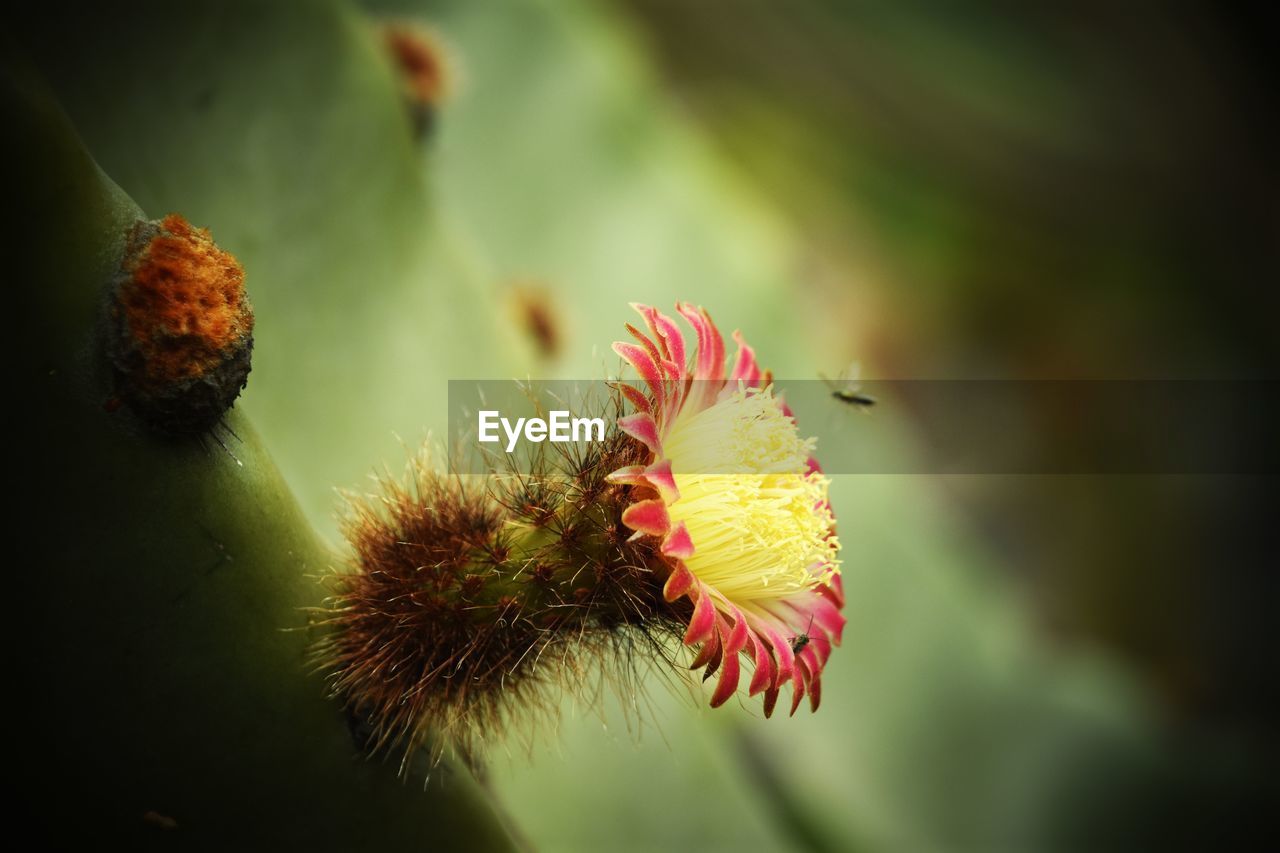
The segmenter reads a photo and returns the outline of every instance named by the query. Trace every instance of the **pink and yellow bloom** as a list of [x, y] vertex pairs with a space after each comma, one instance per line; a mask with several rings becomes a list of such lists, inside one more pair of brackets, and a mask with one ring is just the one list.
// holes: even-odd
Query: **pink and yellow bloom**
[[792, 412], [773, 391], [770, 373], [760, 370], [753, 350], [736, 331], [737, 354], [726, 376], [724, 339], [705, 310], [682, 302], [675, 307], [696, 333], [691, 353], [676, 321], [651, 307], [635, 304], [648, 332], [626, 325], [636, 342], [616, 342], [613, 349], [634, 368], [648, 390], [619, 386], [636, 411], [618, 419], [618, 427], [648, 449], [649, 461], [614, 471], [608, 479], [633, 486], [635, 499], [621, 517], [636, 537], [656, 537], [670, 571], [663, 594], [670, 603], [686, 597], [694, 605], [683, 643], [699, 648], [691, 669], [705, 668], [704, 679], [720, 672], [710, 705], [719, 706], [735, 693], [742, 676], [741, 657], [752, 666], [748, 695], [764, 694], [765, 716], [771, 715], [783, 685], [793, 685], [792, 714], [807, 693], [815, 711], [821, 698], [821, 672], [845, 625], [837, 540], [828, 495], [829, 481], [812, 455], [814, 440], [801, 438]]

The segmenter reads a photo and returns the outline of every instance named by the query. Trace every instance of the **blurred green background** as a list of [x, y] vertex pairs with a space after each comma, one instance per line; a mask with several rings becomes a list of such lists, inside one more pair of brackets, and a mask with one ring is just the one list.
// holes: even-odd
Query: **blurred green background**
[[[444, 430], [448, 378], [593, 377], [619, 369], [608, 347], [632, 317], [626, 303], [701, 302], [725, 331], [740, 328], [779, 377], [837, 374], [853, 359], [873, 378], [1270, 378], [1275, 375], [1274, 290], [1278, 268], [1275, 103], [1260, 23], [1206, 4], [970, 4], [793, 2], [333, 2], [33, 8], [14, 30], [104, 170], [152, 216], [179, 210], [242, 260], [258, 318], [253, 372], [241, 405], [314, 524], [338, 551], [334, 487], [364, 487], [370, 472], [403, 464], [403, 446]], [[1274, 743], [1273, 558], [1264, 540], [1270, 477], [1081, 476], [836, 476], [832, 489], [844, 550], [848, 630], [827, 671], [821, 712], [765, 722], [753, 701], [709, 712], [704, 697], [655, 671], [648, 697], [613, 697], [608, 687], [566, 703], [558, 730], [499, 736], [487, 781], [531, 847], [548, 850], [1085, 850], [1223, 843], [1268, 821]], [[458, 84], [425, 139], [413, 139], [393, 67], [372, 26], [383, 15], [434, 26]], [[910, 401], [889, 401], [873, 416], [901, 423], [885, 453], [905, 454], [936, 425], [912, 419]], [[1089, 430], [1085, 411], [1056, 413], [1051, 430]], [[852, 413], [836, 439], [866, 440]], [[556, 340], [549, 348], [534, 327], [534, 311]]]

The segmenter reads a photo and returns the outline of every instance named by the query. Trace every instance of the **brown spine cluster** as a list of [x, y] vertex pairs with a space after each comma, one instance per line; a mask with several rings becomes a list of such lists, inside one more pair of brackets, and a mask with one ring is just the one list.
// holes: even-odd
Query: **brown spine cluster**
[[244, 273], [236, 258], [213, 243], [208, 231], [193, 227], [179, 214], [170, 214], [160, 221], [138, 221], [130, 234], [120, 272], [113, 283], [108, 297], [106, 350], [112, 364], [116, 399], [130, 407], [148, 425], [161, 433], [178, 436], [202, 433], [214, 427], [237, 398], [250, 373], [254, 318], [244, 286]]
[[424, 743], [435, 753], [448, 746], [469, 761], [478, 759], [484, 740], [519, 729], [529, 714], [554, 713], [558, 686], [578, 683], [585, 667], [602, 659], [624, 678], [637, 660], [626, 653], [639, 641], [651, 647], [680, 632], [689, 614], [663, 600], [666, 565], [647, 543], [631, 542], [620, 518], [629, 500], [625, 487], [606, 482], [606, 473], [636, 461], [636, 443], [616, 432], [601, 443], [563, 455], [547, 450], [534, 474], [451, 477], [436, 473], [424, 454], [413, 461], [409, 483], [384, 482], [381, 495], [351, 499], [344, 530], [352, 548], [351, 566], [333, 576], [334, 593], [319, 618], [324, 634], [314, 650], [335, 691], [362, 726], [367, 749], [404, 748], [406, 757]]
[[453, 64], [443, 43], [434, 31], [418, 24], [406, 22], [392, 22], [381, 25], [381, 36], [398, 76], [403, 99], [416, 138], [421, 139], [429, 133], [434, 125], [437, 112], [451, 94], [454, 81]]
[[515, 281], [510, 288], [510, 299], [517, 323], [533, 344], [536, 353], [542, 360], [553, 361], [560, 355], [563, 335], [561, 318], [552, 298], [550, 288], [541, 282], [530, 280]]

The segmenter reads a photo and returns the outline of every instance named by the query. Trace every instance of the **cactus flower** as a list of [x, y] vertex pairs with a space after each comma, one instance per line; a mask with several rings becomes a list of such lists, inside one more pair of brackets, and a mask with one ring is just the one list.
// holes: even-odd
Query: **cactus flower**
[[353, 552], [347, 569], [333, 576], [334, 594], [320, 614], [316, 660], [351, 713], [357, 738], [371, 752], [399, 743], [408, 757], [417, 745], [449, 749], [472, 761], [495, 734], [522, 730], [522, 721], [555, 713], [557, 687], [579, 687], [599, 665], [625, 693], [640, 686], [646, 660], [684, 644], [698, 648], [691, 668], [719, 675], [710, 704], [720, 706], [738, 689], [743, 655], [752, 669], [749, 694], [763, 693], [765, 714], [771, 714], [783, 686], [793, 685], [792, 713], [806, 694], [815, 710], [820, 702], [820, 673], [844, 624], [836, 540], [825, 478], [812, 458], [814, 442], [800, 437], [793, 417], [741, 339], [734, 369], [725, 377], [723, 341], [704, 310], [679, 306], [698, 336], [688, 364], [684, 339], [668, 317], [641, 306], [650, 334], [631, 328], [639, 343], [615, 347], [642, 374], [649, 391], [617, 383], [604, 418], [614, 425], [602, 439], [556, 451], [535, 442], [530, 469], [453, 477], [439, 472], [426, 451], [410, 464], [408, 482], [385, 481], [378, 496], [352, 496], [344, 530]]
[[741, 677], [741, 656], [754, 666], [748, 694], [764, 694], [764, 713], [771, 714], [783, 685], [793, 684], [792, 714], [807, 693], [814, 711], [821, 701], [821, 671], [845, 624], [834, 522], [827, 496], [829, 482], [812, 455], [814, 440], [801, 438], [791, 411], [773, 392], [770, 373], [761, 371], [751, 347], [735, 332], [738, 351], [731, 371], [726, 377], [724, 341], [705, 309], [682, 303], [676, 308], [697, 334], [691, 353], [676, 322], [649, 306], [635, 305], [649, 332], [626, 326], [637, 343], [617, 342], [613, 347], [636, 371], [649, 391], [619, 386], [637, 411], [617, 419], [618, 428], [645, 448], [646, 459], [610, 473], [609, 481], [632, 486], [636, 497], [621, 517], [636, 537], [652, 537], [669, 566], [663, 592], [668, 603], [688, 598], [694, 606], [682, 642], [700, 648], [692, 668], [705, 668], [704, 678], [720, 673], [710, 704], [717, 707], [735, 693]]

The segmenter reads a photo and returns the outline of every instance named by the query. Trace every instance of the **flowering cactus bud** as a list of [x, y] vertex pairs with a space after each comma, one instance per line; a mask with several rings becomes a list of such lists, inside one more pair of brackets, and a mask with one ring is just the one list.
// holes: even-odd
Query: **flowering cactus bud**
[[696, 332], [697, 347], [687, 362], [685, 340], [672, 319], [647, 306], [633, 305], [645, 320], [649, 334], [627, 327], [639, 344], [617, 343], [613, 348], [636, 369], [652, 391], [648, 399], [635, 400], [639, 412], [620, 419], [617, 426], [647, 450], [644, 462], [611, 473], [610, 481], [635, 484], [640, 497], [621, 518], [639, 536], [654, 537], [671, 565], [664, 590], [667, 600], [689, 599], [695, 606], [683, 642], [700, 648], [694, 667], [706, 666], [706, 678], [719, 669], [721, 675], [711, 702], [714, 707], [728, 700], [739, 684], [741, 656], [755, 666], [748, 693], [763, 693], [765, 716], [771, 715], [782, 686], [792, 684], [792, 714], [807, 693], [816, 712], [821, 698], [821, 672], [845, 623], [834, 518], [827, 497], [829, 482], [812, 454], [815, 441], [801, 439], [791, 410], [772, 394], [772, 374], [759, 368], [754, 351], [735, 331], [738, 353], [726, 378], [724, 340], [706, 310], [683, 303], [676, 308]]
[[396, 744], [412, 747], [429, 740], [434, 750], [447, 745], [474, 760], [487, 733], [506, 727], [520, 711], [551, 708], [554, 688], [613, 645], [677, 630], [676, 612], [661, 600], [661, 559], [648, 543], [630, 541], [619, 520], [628, 502], [628, 488], [605, 481], [605, 472], [637, 458], [636, 447], [617, 432], [576, 460], [563, 457], [526, 477], [452, 477], [436, 472], [426, 450], [411, 462], [409, 483], [384, 482], [381, 496], [351, 498], [344, 531], [353, 548], [353, 570], [334, 577], [335, 593], [322, 620], [331, 629], [316, 649], [317, 659], [353, 712], [368, 723], [367, 744], [374, 750]]
[[811, 457], [813, 442], [800, 439], [791, 412], [771, 392], [769, 375], [757, 367], [752, 350], [742, 343], [731, 376], [725, 377], [722, 338], [703, 310], [679, 307], [698, 335], [689, 365], [684, 340], [669, 317], [639, 306], [654, 337], [630, 329], [641, 343], [615, 346], [647, 382], [649, 393], [620, 384], [611, 402], [613, 427], [601, 441], [558, 451], [538, 443], [532, 471], [462, 477], [437, 474], [425, 452], [412, 462], [409, 483], [386, 482], [381, 495], [352, 498], [345, 531], [354, 552], [349, 570], [333, 576], [335, 591], [319, 621], [329, 629], [315, 650], [317, 662], [366, 731], [370, 748], [450, 746], [474, 761], [486, 737], [518, 726], [521, 712], [554, 710], [556, 685], [574, 686], [589, 663], [613, 664], [623, 684], [635, 683], [637, 652], [666, 656], [679, 642], [699, 648], [690, 668], [704, 670], [704, 680], [719, 674], [710, 704], [718, 707], [737, 691], [744, 655], [753, 670], [748, 693], [764, 693], [765, 714], [770, 714], [784, 685], [793, 686], [792, 713], [806, 694], [817, 710], [822, 669], [844, 625], [834, 524], [827, 498], [827, 481]]

